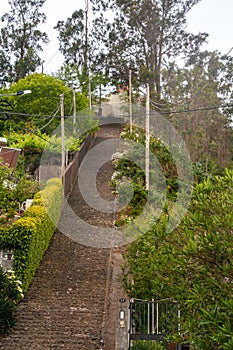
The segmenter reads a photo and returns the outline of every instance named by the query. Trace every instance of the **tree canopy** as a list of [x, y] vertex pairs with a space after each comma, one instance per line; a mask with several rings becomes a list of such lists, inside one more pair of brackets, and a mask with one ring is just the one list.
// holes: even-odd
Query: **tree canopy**
[[[60, 95], [64, 94], [65, 115], [73, 115], [73, 90], [69, 87], [60, 79], [44, 74], [34, 73], [20, 80], [16, 83], [11, 85], [10, 89], [2, 91], [5, 93], [13, 93], [24, 90], [31, 90], [31, 94], [26, 95], [5, 97], [5, 99], [11, 103], [14, 112], [8, 113], [9, 117], [9, 120], [4, 122], [5, 131], [13, 130], [25, 132], [35, 131], [39, 130], [43, 132], [50, 133], [60, 124]], [[76, 105], [77, 111], [85, 109], [88, 105], [88, 101], [86, 97], [80, 93], [76, 91]]]
[[1, 28], [0, 41], [1, 46], [0, 53], [0, 62], [2, 67], [4, 67], [1, 78], [0, 84], [3, 85], [7, 82], [15, 82], [29, 74], [35, 72], [38, 66], [42, 65], [42, 61], [38, 54], [42, 49], [42, 44], [48, 43], [48, 37], [46, 33], [39, 30], [39, 25], [45, 22], [46, 17], [44, 13], [40, 12], [40, 9], [46, 0], [8, 0], [10, 7], [10, 11], [2, 15], [1, 19], [5, 26]]
[[[60, 50], [64, 54], [66, 64], [75, 65], [79, 72], [89, 69], [95, 71], [99, 69], [104, 73], [109, 73], [112, 78], [121, 77], [123, 81], [127, 80], [128, 73], [130, 66], [138, 78], [139, 84], [149, 83], [152, 91], [156, 91], [156, 96], [160, 99], [161, 91], [161, 70], [164, 64], [165, 60], [183, 55], [188, 55], [199, 50], [201, 45], [207, 37], [207, 33], [201, 33], [194, 35], [186, 31], [186, 14], [199, 0], [186, 1], [182, 0], [170, 1], [165, 0], [153, 1], [143, 0], [131, 2], [119, 1], [99, 1], [91, 0], [92, 7], [76, 11], [65, 21], [59, 21], [55, 29], [59, 30]], [[92, 20], [90, 25], [88, 21], [90, 8], [92, 12]], [[110, 12], [114, 15], [114, 20], [112, 16], [108, 17]]]
[[[199, 162], [202, 166], [207, 175], [216, 168], [229, 166], [232, 159], [232, 155], [233, 135], [231, 125], [231, 119], [225, 108], [219, 108], [229, 100], [228, 96], [232, 95], [232, 78], [229, 79], [226, 75], [227, 71], [224, 67], [229, 64], [229, 58], [223, 57], [217, 52], [210, 52], [206, 51], [196, 55], [192, 55], [192, 59], [188, 62], [184, 68], [180, 68], [174, 62], [167, 65], [162, 72], [162, 92], [164, 99], [168, 102], [165, 109], [172, 112], [168, 117], [183, 137], [189, 150], [193, 163]], [[172, 113], [173, 109], [177, 113]], [[165, 111], [162, 107], [161, 112]]]
[[200, 33], [196, 35], [187, 32], [186, 27], [186, 14], [200, 0], [193, 0], [189, 1], [179, 0], [174, 1], [160, 0], [153, 1], [149, 0], [127, 1], [113, 0], [109, 2], [103, 1], [93, 1], [93, 7], [96, 12], [100, 11], [100, 2], [102, 5], [102, 17], [107, 8], [115, 12], [115, 19], [111, 22], [99, 21], [99, 33], [105, 34], [102, 39], [105, 46], [106, 60], [108, 68], [111, 72], [123, 76], [127, 74], [130, 66], [138, 76], [140, 84], [150, 83], [151, 91], [155, 91], [156, 98], [160, 99], [161, 93], [161, 71], [165, 61], [177, 57], [182, 54], [186, 56], [193, 52], [199, 51], [201, 45], [207, 37], [207, 33]]

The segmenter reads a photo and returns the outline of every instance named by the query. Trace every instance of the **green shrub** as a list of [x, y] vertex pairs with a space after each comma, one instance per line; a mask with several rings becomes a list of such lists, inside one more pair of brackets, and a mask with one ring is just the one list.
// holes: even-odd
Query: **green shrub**
[[21, 300], [23, 296], [23, 292], [21, 286], [22, 286], [22, 282], [20, 280], [16, 279], [14, 272], [10, 271], [3, 271], [1, 267], [0, 268], [0, 297], [5, 300], [16, 303], [20, 300]]
[[0, 227], [0, 247], [2, 248], [10, 246], [9, 238], [8, 235], [9, 237], [8, 231], [9, 233], [9, 227]]
[[21, 281], [23, 290], [26, 291], [30, 284], [48, 246], [56, 228], [59, 219], [62, 202], [62, 187], [60, 179], [50, 179], [47, 183], [44, 189], [36, 194], [32, 204], [26, 212], [21, 217], [21, 218], [15, 221], [8, 230], [0, 231], [0, 246], [3, 248], [9, 248], [14, 249], [14, 256], [13, 269], [17, 278]]
[[204, 350], [228, 350], [233, 349], [233, 242], [232, 228], [233, 224], [233, 170], [226, 170], [224, 176], [216, 176], [207, 179], [195, 187], [189, 209], [179, 226], [171, 232], [166, 233], [166, 227], [169, 213], [161, 215], [154, 228], [136, 241], [129, 245], [124, 255], [125, 261], [123, 272], [123, 280], [125, 288], [131, 297], [149, 300], [153, 298], [162, 299], [172, 299], [179, 302], [181, 309], [181, 332], [182, 340], [178, 337], [174, 340], [192, 343], [193, 349]]
[[0, 334], [5, 333], [9, 328], [15, 324], [15, 318], [14, 313], [16, 308], [16, 304], [23, 296], [21, 287], [21, 283], [18, 279], [17, 281], [14, 273], [10, 272], [3, 272], [2, 268], [0, 268]]
[[28, 198], [32, 198], [35, 193], [39, 191], [39, 187], [37, 181], [31, 179], [27, 179], [26, 175], [21, 173], [20, 169], [13, 169], [8, 166], [0, 166], [0, 225], [5, 226], [9, 225], [9, 219], [13, 218], [19, 209], [19, 205], [23, 202]]
[[2, 334], [4, 333], [15, 324], [15, 320], [14, 313], [16, 307], [14, 303], [12, 301], [4, 300], [1, 296], [0, 298], [0, 334]]

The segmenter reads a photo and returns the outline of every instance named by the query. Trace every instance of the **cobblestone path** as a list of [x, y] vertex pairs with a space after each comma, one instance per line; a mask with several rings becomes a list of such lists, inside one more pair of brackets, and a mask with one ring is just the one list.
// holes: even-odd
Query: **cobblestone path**
[[[121, 258], [121, 251], [117, 249], [103, 249], [86, 246], [74, 241], [58, 231], [54, 235], [54, 236], [31, 285], [24, 299], [19, 305], [17, 313], [17, 323], [9, 335], [0, 339], [0, 350], [90, 350], [94, 349], [115, 350], [115, 337], [117, 317], [117, 298], [125, 296], [120, 284], [119, 277]], [[82, 212], [82, 217], [94, 225], [99, 225], [112, 228], [113, 222], [112, 214], [96, 213], [83, 201], [76, 184], [68, 200], [74, 212]], [[110, 162], [102, 167], [97, 177], [97, 187], [102, 196], [107, 200], [112, 200], [112, 194], [109, 183], [113, 169]], [[109, 137], [119, 137], [120, 128], [106, 127], [100, 130], [94, 142], [98, 143]]]

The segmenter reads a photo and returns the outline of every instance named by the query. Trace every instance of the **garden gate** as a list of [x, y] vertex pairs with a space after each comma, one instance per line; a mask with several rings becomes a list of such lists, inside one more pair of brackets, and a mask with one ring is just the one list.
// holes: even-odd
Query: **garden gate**
[[129, 308], [130, 312], [129, 323], [129, 350], [178, 350], [185, 349], [185, 347], [178, 344], [170, 343], [165, 339], [170, 335], [178, 334], [180, 330], [180, 311], [178, 303], [169, 300], [153, 301], [155, 300], [149, 301], [131, 299]]

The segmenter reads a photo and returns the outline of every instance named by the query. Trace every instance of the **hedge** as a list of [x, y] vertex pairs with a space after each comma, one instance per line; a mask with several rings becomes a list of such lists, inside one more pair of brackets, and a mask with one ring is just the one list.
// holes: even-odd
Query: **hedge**
[[14, 254], [13, 269], [17, 278], [22, 282], [22, 288], [24, 292], [27, 290], [44, 255], [48, 247], [59, 220], [62, 202], [62, 185], [60, 179], [51, 179], [47, 181], [44, 189], [35, 195], [32, 204], [24, 214], [10, 226], [9, 230], [0, 231], [0, 247], [14, 249]]

